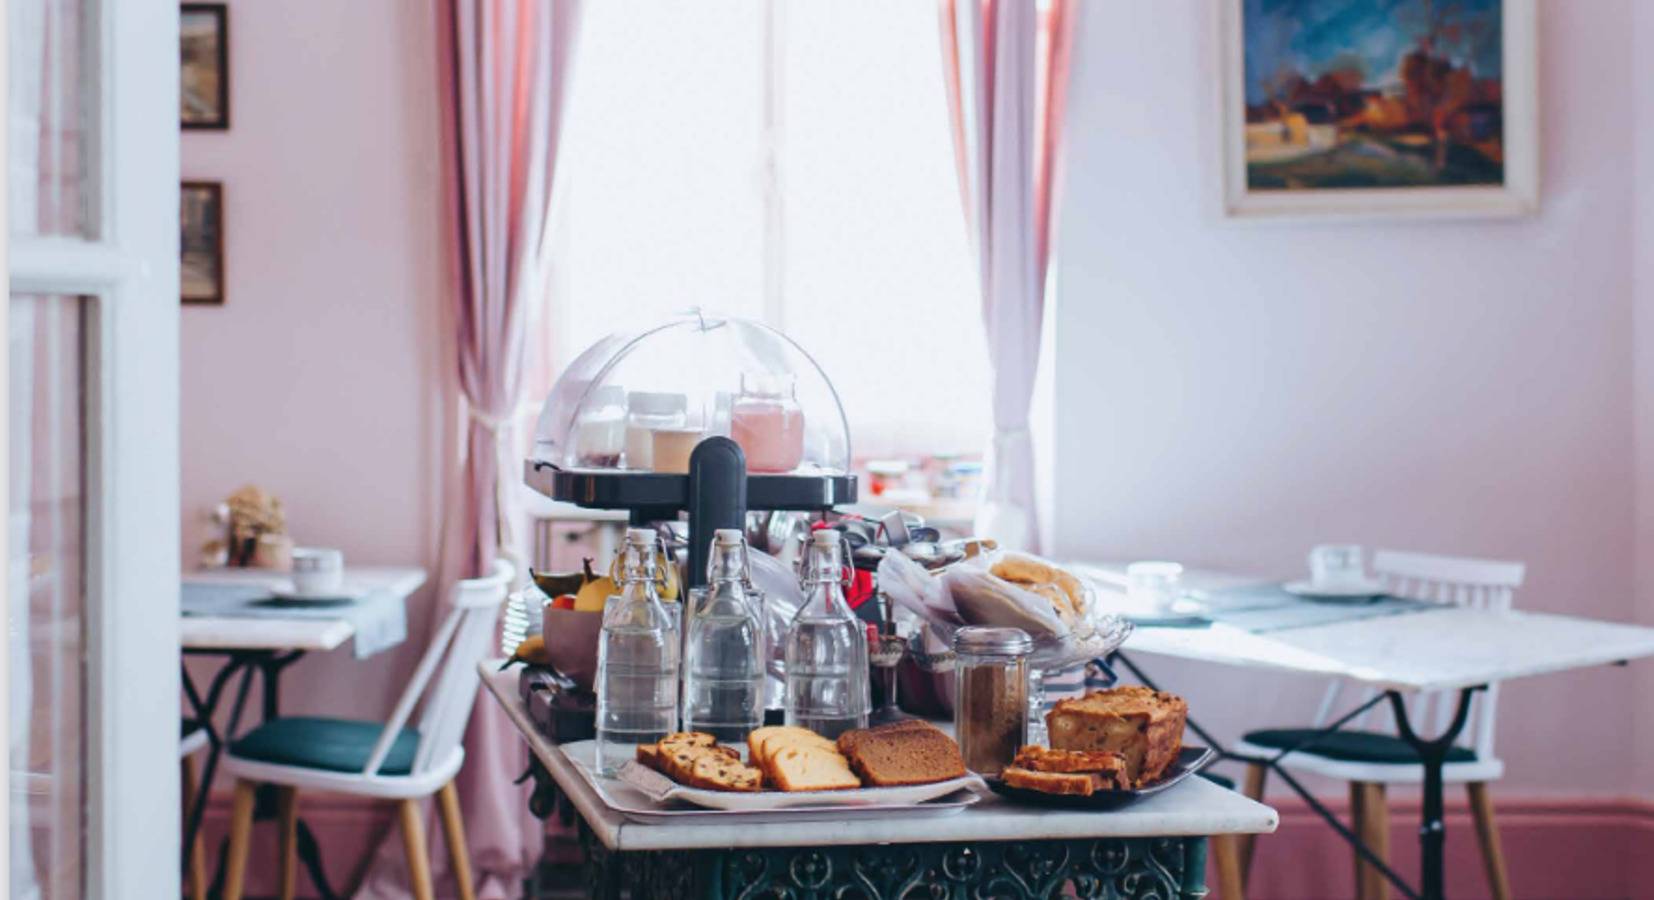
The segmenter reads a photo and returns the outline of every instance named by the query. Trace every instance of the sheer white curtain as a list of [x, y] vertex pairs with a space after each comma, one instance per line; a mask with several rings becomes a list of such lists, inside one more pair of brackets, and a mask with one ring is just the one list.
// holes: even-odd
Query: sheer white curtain
[[[10, 435], [7, 626], [8, 646], [9, 897], [24, 900], [41, 895], [34, 871], [27, 785], [33, 693], [29, 619], [30, 585], [30, 517], [32, 437], [26, 423], [33, 422], [34, 320], [32, 304], [14, 301], [8, 303]], [[8, 169], [9, 225], [12, 234], [31, 234], [37, 231], [43, 91], [46, 61], [45, 0], [11, 0], [8, 11], [9, 69]], [[19, 422], [24, 424], [19, 441]]]
[[979, 271], [982, 315], [992, 360], [993, 438], [988, 464], [985, 502], [977, 517], [975, 531], [1013, 549], [1038, 550], [1040, 541], [1035, 507], [1034, 450], [1030, 418], [1040, 347], [1064, 92], [1077, 3], [1066, 0], [941, 0], [944, 61], [961, 189]]

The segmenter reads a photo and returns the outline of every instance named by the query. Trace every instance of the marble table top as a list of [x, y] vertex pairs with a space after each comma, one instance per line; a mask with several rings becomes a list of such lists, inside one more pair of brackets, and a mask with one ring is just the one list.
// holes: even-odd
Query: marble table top
[[[342, 645], [354, 636], [354, 626], [345, 619], [292, 619], [197, 616], [181, 616], [179, 628], [182, 647], [188, 649], [329, 651]], [[346, 569], [346, 581], [351, 584], [390, 591], [404, 600], [425, 583], [428, 575], [424, 569], [409, 567], [352, 567]], [[185, 583], [218, 584], [257, 584], [276, 588], [289, 582], [286, 574], [252, 569], [217, 569], [182, 573], [181, 580]]]
[[[1440, 609], [1257, 634], [1219, 623], [1204, 627], [1138, 627], [1121, 649], [1232, 665], [1342, 678], [1386, 690], [1417, 692], [1461, 688], [1654, 656], [1654, 628], [1564, 616], [1516, 611], [1500, 612], [1445, 606]], [[1211, 590], [1260, 580], [1189, 572], [1185, 579], [1192, 588]], [[1106, 610], [1110, 600], [1099, 597]]]
[[518, 671], [497, 672], [501, 660], [480, 662], [478, 670], [491, 696], [502, 707], [529, 746], [607, 848], [618, 851], [845, 845], [930, 842], [1209, 835], [1232, 833], [1271, 833], [1279, 825], [1276, 811], [1200, 778], [1192, 778], [1163, 792], [1117, 810], [1097, 812], [1019, 806], [992, 794], [956, 815], [919, 819], [903, 818], [787, 823], [766, 822], [762, 827], [712, 822], [649, 824], [634, 823], [605, 805], [560, 749], [536, 731], [518, 694]]

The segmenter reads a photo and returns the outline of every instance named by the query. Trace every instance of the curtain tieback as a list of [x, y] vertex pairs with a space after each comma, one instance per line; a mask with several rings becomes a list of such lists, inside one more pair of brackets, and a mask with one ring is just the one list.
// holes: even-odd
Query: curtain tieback
[[1017, 442], [1031, 441], [1032, 437], [1031, 430], [1027, 425], [1015, 428], [996, 428], [993, 437], [995, 451], [1001, 451], [1005, 448]]
[[503, 428], [510, 427], [513, 423], [510, 417], [501, 418], [491, 415], [475, 406], [467, 405], [468, 417], [475, 423], [481, 426], [491, 433], [497, 435]]

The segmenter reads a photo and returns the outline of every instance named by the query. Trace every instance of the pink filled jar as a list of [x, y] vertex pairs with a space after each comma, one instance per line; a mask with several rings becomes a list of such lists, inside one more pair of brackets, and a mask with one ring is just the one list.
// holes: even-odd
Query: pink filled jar
[[804, 436], [804, 416], [796, 398], [794, 377], [790, 374], [744, 373], [741, 377], [741, 388], [730, 409], [730, 430], [732, 439], [740, 445], [746, 455], [748, 472], [756, 473], [786, 473], [794, 471], [802, 463]]

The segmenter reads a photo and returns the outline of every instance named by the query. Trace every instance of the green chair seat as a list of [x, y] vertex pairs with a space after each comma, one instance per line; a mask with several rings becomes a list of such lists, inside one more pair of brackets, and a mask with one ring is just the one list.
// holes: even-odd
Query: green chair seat
[[[365, 767], [376, 743], [385, 728], [383, 723], [315, 717], [283, 717], [265, 723], [231, 744], [231, 754], [240, 758], [276, 764], [339, 772], [358, 773]], [[377, 775], [405, 775], [411, 772], [420, 737], [416, 729], [404, 728], [394, 741]]]
[[[1319, 738], [1313, 745], [1294, 752], [1347, 762], [1387, 764], [1421, 764], [1421, 759], [1415, 750], [1399, 737], [1379, 733], [1355, 731], [1339, 731]], [[1279, 749], [1294, 747], [1318, 734], [1317, 729], [1299, 729], [1270, 729], [1251, 732], [1244, 735], [1244, 740], [1251, 744]], [[1471, 750], [1455, 745], [1448, 750], [1446, 757], [1448, 763], [1475, 762], [1477, 757]]]

